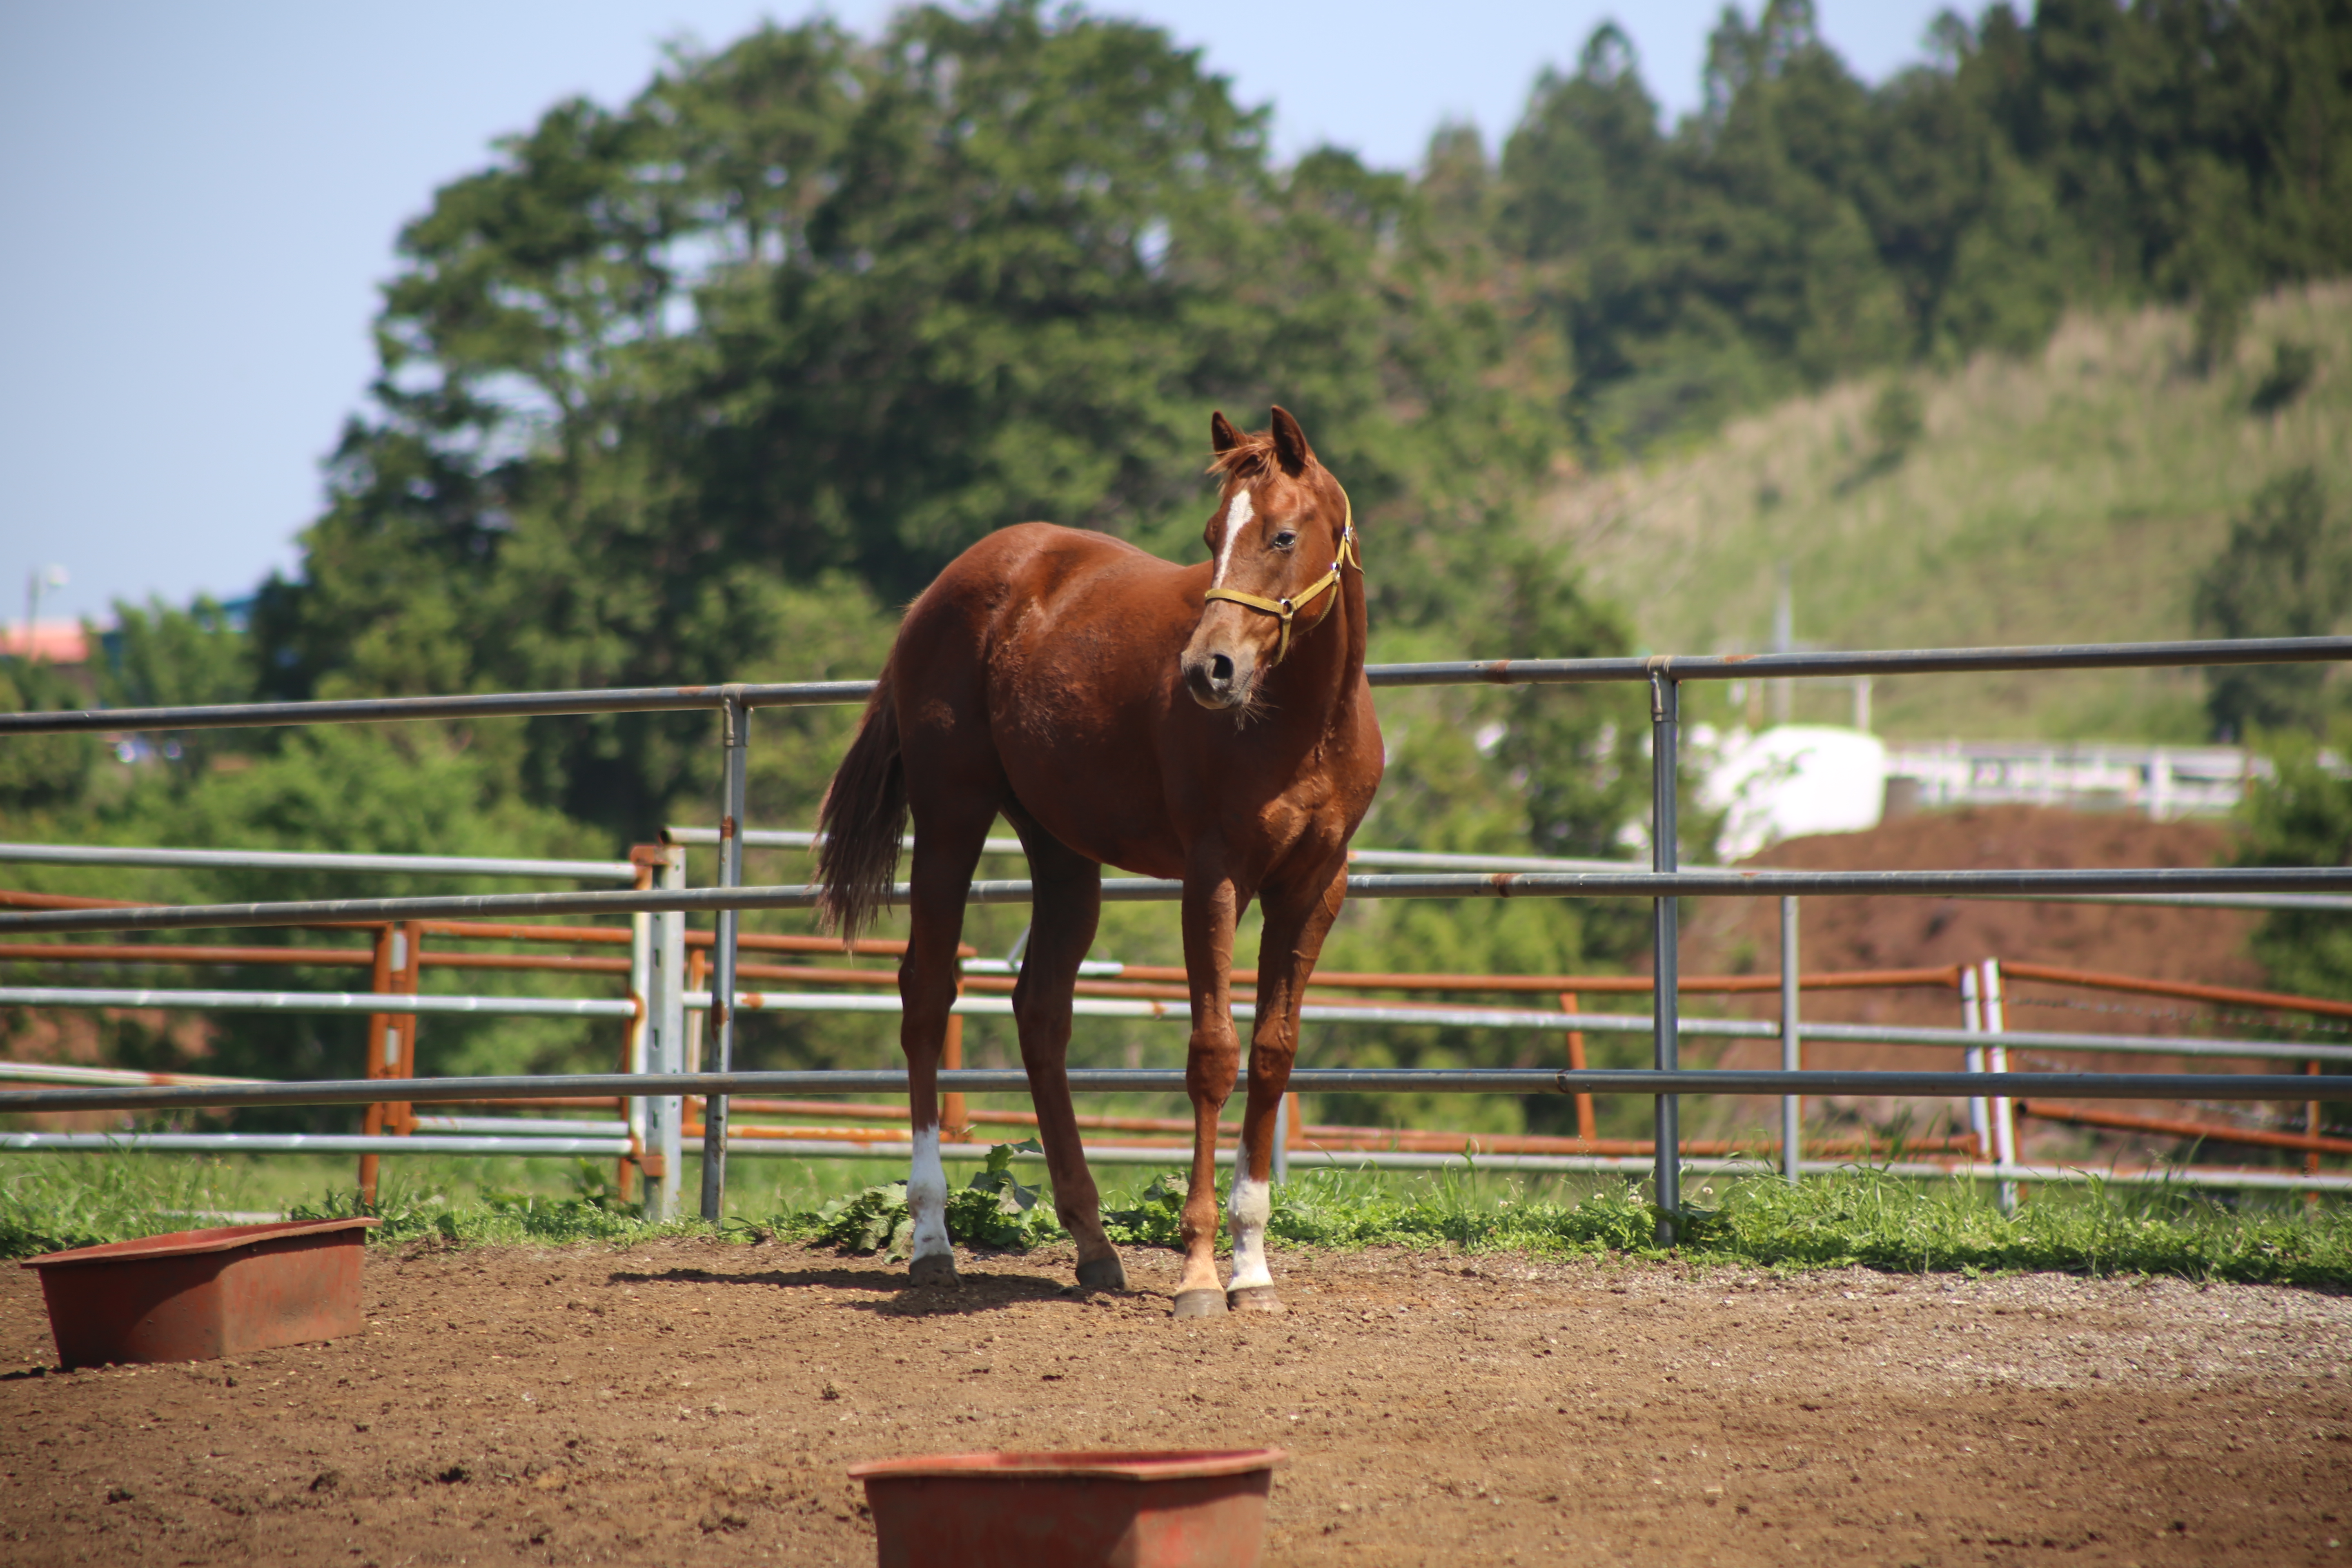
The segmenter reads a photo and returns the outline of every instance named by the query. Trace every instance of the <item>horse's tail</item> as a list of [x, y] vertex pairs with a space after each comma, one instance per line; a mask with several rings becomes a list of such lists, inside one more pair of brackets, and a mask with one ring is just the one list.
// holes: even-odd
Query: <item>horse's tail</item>
[[871, 924], [877, 911], [890, 902], [908, 808], [891, 667], [887, 664], [866, 708], [859, 731], [837, 769], [820, 808], [821, 844], [815, 877], [823, 890], [818, 909], [825, 927], [840, 935], [845, 947]]

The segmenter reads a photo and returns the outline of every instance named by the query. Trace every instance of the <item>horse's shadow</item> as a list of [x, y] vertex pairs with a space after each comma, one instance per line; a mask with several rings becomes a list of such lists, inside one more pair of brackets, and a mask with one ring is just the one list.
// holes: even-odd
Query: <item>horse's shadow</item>
[[967, 1316], [1026, 1304], [1051, 1301], [1083, 1302], [1088, 1295], [1073, 1284], [1063, 1284], [1032, 1275], [967, 1271], [958, 1287], [913, 1287], [901, 1276], [846, 1268], [771, 1269], [748, 1273], [726, 1273], [694, 1268], [677, 1268], [656, 1271], [615, 1271], [608, 1276], [608, 1284], [704, 1284], [784, 1289], [811, 1287], [864, 1293], [870, 1299], [844, 1300], [841, 1305], [883, 1317]]

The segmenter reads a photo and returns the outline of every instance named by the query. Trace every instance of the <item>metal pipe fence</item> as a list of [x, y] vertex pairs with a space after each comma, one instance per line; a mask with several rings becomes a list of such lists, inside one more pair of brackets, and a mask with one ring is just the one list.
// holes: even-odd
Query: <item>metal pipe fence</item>
[[[77, 1008], [131, 1008], [325, 1014], [615, 1018], [635, 1020], [642, 1011], [635, 1000], [614, 999], [135, 988], [0, 986], [0, 1005]], [[1654, 1021], [1633, 1014], [1571, 1013], [1471, 1006], [1384, 1006], [1375, 1003], [1333, 1000], [1304, 1004], [1301, 1021], [1318, 1024], [1465, 1028], [1544, 1033], [1651, 1034]], [[2000, 1037], [2004, 1048], [2087, 1053], [2352, 1063], [2352, 1044], [2005, 1030]], [[1974, 1049], [1985, 1043], [1976, 1031], [1886, 1024], [1790, 1023], [1677, 1014], [1676, 1032], [1685, 1037], [1780, 1041], [1786, 1050], [1803, 1041]], [[847, 992], [737, 992], [735, 1008], [741, 1012], [898, 1015], [903, 1010], [898, 996]], [[1190, 1023], [1189, 1005], [1169, 1000], [1079, 996], [1072, 1004], [1075, 1016]], [[1010, 996], [965, 994], [950, 1005], [956, 1016], [1013, 1017]], [[713, 993], [689, 990], [678, 1000], [688, 1013], [712, 1010]], [[1230, 1007], [1236, 1022], [1255, 1020], [1255, 1004], [1237, 1000]]]
[[[1702, 1068], [1654, 1069], [1298, 1068], [1292, 1076], [1297, 1091], [1307, 1093], [1413, 1093], [1776, 1096], [1785, 1094], [1963, 1099], [1988, 1093], [2010, 1097], [2352, 1101], [2352, 1075], [2006, 1072]], [[70, 1088], [34, 1090], [0, 1088], [0, 1114], [95, 1110], [140, 1111], [278, 1106], [637, 1097], [652, 1091], [688, 1096], [905, 1093], [906, 1074], [896, 1068], [646, 1074], [583, 1074]], [[1179, 1068], [1072, 1068], [1068, 1079], [1076, 1093], [1184, 1093], [1186, 1075]], [[1026, 1093], [1028, 1079], [1017, 1068], [941, 1069], [940, 1089], [966, 1093]]]
[[[629, 1142], [617, 1138], [542, 1139], [417, 1135], [400, 1137], [320, 1134], [88, 1133], [0, 1133], [0, 1150], [107, 1152], [237, 1152], [590, 1156], [625, 1153]], [[2239, 1190], [2352, 1192], [2352, 1176], [2189, 1166], [2115, 1167], [2053, 1165], [1958, 1166], [1915, 1161], [1886, 1161], [1869, 1166], [1882, 1174], [1908, 1179], [1948, 1179], [1958, 1176], [2015, 1182], [2066, 1183], [2090, 1176], [2115, 1185]], [[1288, 1157], [1296, 1166], [1345, 1170], [1462, 1171], [1497, 1173], [1644, 1173], [1653, 1168], [1648, 1157], [1594, 1155], [1461, 1154], [1292, 1148]], [[838, 1158], [841, 1145], [815, 1141], [730, 1136], [729, 1157]], [[1106, 1145], [1087, 1147], [1087, 1160], [1101, 1164], [1176, 1166], [1182, 1163], [1180, 1150]], [[1741, 1176], [1759, 1173], [1769, 1167], [1755, 1160], [1685, 1157], [1679, 1164], [1685, 1173]], [[879, 1142], [858, 1147], [856, 1157], [905, 1161], [913, 1152], [910, 1142]], [[985, 1144], [951, 1142], [940, 1148], [943, 1159], [978, 1161], [991, 1152]], [[1852, 1162], [1802, 1160], [1801, 1173], [1823, 1174], [1853, 1169]], [[1235, 1164], [1237, 1150], [1221, 1146], [1213, 1156], [1222, 1167]], [[1016, 1160], [1041, 1162], [1045, 1156], [1018, 1151]]]
[[[1464, 854], [1350, 847], [1348, 859], [1351, 866], [1426, 870], [1467, 870], [1480, 872], [1627, 872], [1640, 869], [1630, 862], [1600, 858]], [[1991, 900], [2251, 910], [2296, 909], [2325, 912], [2352, 912], [2352, 895], [2176, 892], [2026, 895], [1992, 893], [1966, 895]], [[748, 829], [741, 836], [745, 849], [814, 849], [824, 836], [812, 830]], [[674, 824], [662, 829], [665, 843], [708, 847], [720, 842], [718, 828]], [[986, 838], [982, 853], [993, 856], [1021, 856], [1026, 853], [1017, 838]], [[1731, 868], [1702, 865], [1684, 868], [1688, 870], [1736, 874]], [[910, 835], [901, 847], [911, 847]]]
[[[1348, 878], [1348, 896], [1354, 899], [1792, 897], [1808, 895], [1969, 897], [2147, 891], [2291, 893], [2318, 889], [2352, 889], [2352, 867], [2007, 870], [1821, 871], [1796, 870], [1370, 875]], [[74, 932], [277, 926], [321, 921], [368, 923], [416, 920], [814, 909], [821, 889], [801, 885], [593, 892], [457, 895], [225, 904], [28, 910], [0, 914], [0, 937]], [[1111, 877], [1101, 883], [1105, 901], [1176, 901], [1181, 895], [1180, 881]], [[968, 899], [973, 904], [1026, 904], [1033, 891], [1027, 879], [973, 881]], [[896, 884], [891, 898], [903, 902], [909, 889]]]
[[627, 862], [614, 862], [415, 855], [0, 843], [0, 863], [203, 869], [265, 869], [455, 875], [632, 882], [638, 868]]
[[[1678, 689], [1683, 681], [2320, 662], [2352, 660], [2352, 637], [2015, 647], [1598, 659], [1467, 661], [1373, 667], [1366, 674], [1374, 686], [1643, 682], [1651, 689], [1653, 783], [1651, 871], [1557, 869], [1351, 876], [1349, 897], [1630, 897], [1653, 899], [1656, 976], [1651, 1020], [1655, 1068], [1622, 1086], [1607, 1073], [1553, 1074], [1559, 1092], [1649, 1093], [1657, 1097], [1655, 1182], [1662, 1242], [1674, 1242], [1679, 1209], [1675, 1096], [1684, 1092], [2099, 1098], [2341, 1099], [2320, 1079], [2242, 1075], [2061, 1075], [1679, 1071], [1678, 898], [1828, 895], [2066, 898], [2329, 898], [2352, 894], [2352, 868], [2087, 871], [1814, 872], [1676, 869]], [[646, 1005], [643, 1031], [633, 1031], [630, 1061], [656, 1070], [617, 1079], [565, 1079], [567, 1095], [591, 1080], [646, 1107], [648, 1171], [661, 1169], [657, 1213], [675, 1205], [682, 1094], [713, 1094], [710, 1126], [724, 1134], [726, 1095], [751, 1076], [774, 1090], [793, 1075], [684, 1074], [683, 912], [706, 910], [719, 915], [712, 989], [733, 1003], [740, 910], [811, 907], [814, 889], [740, 886], [749, 713], [757, 707], [862, 701], [873, 683], [840, 680], [0, 715], [0, 735], [699, 710], [722, 713], [721, 886], [684, 889], [682, 858], [671, 861], [652, 890], [310, 901], [173, 908], [46, 910], [0, 915], [0, 934], [271, 925], [323, 920], [374, 923], [487, 916], [628, 914], [646, 937]], [[1308, 1090], [1531, 1092], [1524, 1079], [1477, 1073], [1384, 1075], [1366, 1069], [1301, 1069], [1296, 1085]], [[702, 1157], [704, 1212], [722, 1204], [728, 1138], [708, 1138]], [[1103, 896], [1118, 901], [1173, 899], [1176, 883], [1114, 878]], [[1026, 901], [1026, 881], [975, 883], [974, 903]], [[712, 1032], [720, 1066], [730, 1062], [735, 1006], [714, 1009]], [[155, 1091], [57, 1090], [39, 1095], [216, 1092], [177, 1088]], [[401, 1102], [433, 1098], [404, 1079]], [[834, 1075], [829, 1093], [851, 1089], [851, 1075]]]
[[[2193, 667], [2352, 661], [2352, 637], [2329, 637], [1915, 650], [1816, 651], [1737, 655], [1434, 662], [1367, 667], [1367, 679], [1374, 688], [1475, 684], [1510, 685], [1826, 678], [1913, 674]], [[862, 703], [874, 690], [868, 680], [596, 689], [34, 712], [0, 715], [0, 735], [282, 726], [323, 722], [369, 722], [718, 710], [731, 700], [747, 708]]]
[[310, 1014], [635, 1018], [637, 1004], [626, 999], [447, 995], [389, 993], [272, 992], [181, 989], [0, 986], [0, 1005], [47, 1007], [161, 1009]]

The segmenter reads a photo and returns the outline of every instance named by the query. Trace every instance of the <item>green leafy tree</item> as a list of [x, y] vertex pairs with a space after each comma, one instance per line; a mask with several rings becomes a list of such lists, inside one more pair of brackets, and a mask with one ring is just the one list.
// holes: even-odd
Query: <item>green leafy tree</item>
[[1873, 89], [1855, 79], [1819, 37], [1811, 0], [1769, 0], [1753, 17], [1728, 7], [1708, 40], [1701, 111], [1664, 130], [1626, 39], [1613, 26], [1595, 30], [1572, 74], [1546, 73], [1500, 156], [1495, 243], [1529, 264], [1529, 283], [1570, 347], [1577, 384], [1572, 405], [1589, 453], [1602, 459], [1708, 429], [1731, 411], [1826, 379], [1923, 357], [2037, 351], [2069, 300], [2194, 303], [2198, 326], [2189, 360], [2201, 371], [2228, 362], [2248, 304], [2263, 289], [2341, 271], [2352, 255], [2352, 12], [2284, 0], [2221, 6], [2196, 0], [2048, 0], [2026, 21], [2006, 4], [1990, 6], [1974, 26], [1948, 12], [1929, 29], [1930, 59]]
[[[2324, 485], [2315, 470], [2305, 467], [2272, 480], [2255, 495], [2245, 515], [2231, 521], [2227, 543], [2198, 578], [2192, 607], [2200, 635], [2231, 638], [2319, 636], [2333, 632], [2352, 607], [2352, 524], [2330, 514]], [[2295, 664], [2216, 667], [2209, 671], [2208, 711], [2217, 735], [2241, 739], [2257, 729], [2294, 728], [2315, 732], [2324, 722], [2326, 665]]]
[[[184, 611], [153, 599], [143, 608], [117, 601], [113, 631], [100, 635], [93, 626], [84, 627], [93, 646], [102, 648], [96, 677], [100, 700], [109, 707], [196, 706], [249, 701], [257, 685], [250, 639], [215, 600], [200, 595]], [[222, 758], [266, 748], [271, 743], [257, 731], [189, 731], [149, 738], [166, 776], [183, 789]]]
[[[2324, 766], [2315, 745], [2306, 738], [2288, 737], [2273, 754], [2274, 777], [2254, 783], [2243, 810], [2245, 833], [2237, 863], [2256, 867], [2352, 866], [2352, 783], [2338, 769]], [[2339, 914], [2297, 909], [2267, 912], [2250, 946], [2275, 988], [2298, 994], [2341, 997], [2352, 994], [2352, 921]]]
[[[1325, 151], [1278, 172], [1266, 162], [1264, 111], [1237, 107], [1223, 82], [1154, 28], [1014, 1], [983, 12], [912, 9], [868, 45], [825, 23], [758, 32], [716, 56], [680, 55], [625, 109], [562, 104], [408, 227], [382, 320], [375, 414], [350, 427], [334, 469], [335, 504], [307, 536], [304, 577], [267, 593], [257, 618], [268, 681], [287, 694], [683, 682], [862, 674], [877, 662], [885, 614], [987, 531], [1034, 517], [1101, 529], [1180, 553], [1195, 550], [1206, 410], [1292, 406], [1352, 489], [1385, 622], [1424, 625], [1448, 616], [1473, 536], [1508, 525], [1559, 444], [1556, 388], [1518, 364], [1512, 321], [1468, 279], [1408, 181]], [[514, 764], [531, 796], [631, 837], [708, 794], [717, 759], [700, 715], [531, 724]], [[762, 775], [762, 815], [805, 814], [818, 772], [793, 763]]]
[[[71, 804], [83, 796], [98, 752], [96, 741], [87, 734], [16, 737], [0, 746], [0, 805], [16, 820]], [[77, 709], [86, 705], [81, 694], [43, 661], [0, 656], [0, 711], [19, 712]]]

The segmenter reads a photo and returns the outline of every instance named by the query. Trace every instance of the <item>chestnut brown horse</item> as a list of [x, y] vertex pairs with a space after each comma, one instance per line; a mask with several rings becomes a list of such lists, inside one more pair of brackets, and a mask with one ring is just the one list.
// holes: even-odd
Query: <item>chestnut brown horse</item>
[[[1349, 500], [1289, 413], [1274, 408], [1270, 431], [1244, 437], [1218, 413], [1210, 422], [1221, 495], [1205, 531], [1211, 561], [1180, 568], [1104, 534], [1034, 523], [1000, 530], [959, 557], [909, 608], [857, 734], [827, 793], [818, 872], [832, 925], [849, 937], [888, 899], [908, 814], [914, 823], [909, 944], [898, 975], [914, 1132], [912, 1280], [919, 1285], [956, 1279], [947, 1231], [936, 1076], [957, 984], [957, 952], [969, 888], [987, 833], [1001, 813], [1021, 837], [1034, 884], [1032, 927], [1012, 1004], [1060, 1219], [1076, 1240], [1082, 1288], [1125, 1288], [1082, 1150], [1065, 1069], [1075, 978], [1097, 929], [1102, 865], [1182, 882], [1181, 925], [1192, 1015], [1186, 1079], [1195, 1126], [1176, 1315], [1281, 1309], [1264, 1254], [1274, 1122], [1294, 1061], [1302, 991], [1344, 896], [1348, 843], [1379, 785], [1384, 755], [1365, 675], [1365, 601]], [[1234, 1271], [1221, 1289], [1215, 1261], [1215, 1124], [1241, 1068], [1228, 976], [1237, 920], [1255, 899], [1264, 920], [1246, 1109], [1231, 1200]]]

